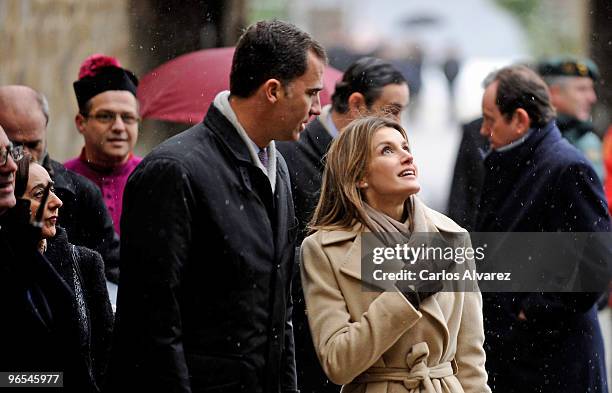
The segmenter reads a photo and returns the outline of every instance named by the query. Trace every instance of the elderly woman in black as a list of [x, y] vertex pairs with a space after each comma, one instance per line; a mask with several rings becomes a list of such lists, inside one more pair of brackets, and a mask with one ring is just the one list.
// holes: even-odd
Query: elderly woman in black
[[[80, 337], [75, 342], [80, 348], [87, 371], [88, 376], [77, 378], [81, 381], [88, 381], [81, 391], [100, 391], [109, 355], [113, 316], [105, 281], [103, 260], [97, 252], [86, 248], [70, 244], [65, 231], [56, 225], [62, 201], [55, 195], [51, 179], [45, 168], [26, 157], [19, 162], [15, 185], [15, 196], [30, 202], [30, 217], [34, 218], [44, 198], [45, 190], [49, 185], [48, 197], [40, 218], [41, 234], [38, 245], [39, 251], [45, 255], [73, 292], [73, 317], [79, 328]], [[66, 383], [71, 379], [70, 375], [65, 375]]]

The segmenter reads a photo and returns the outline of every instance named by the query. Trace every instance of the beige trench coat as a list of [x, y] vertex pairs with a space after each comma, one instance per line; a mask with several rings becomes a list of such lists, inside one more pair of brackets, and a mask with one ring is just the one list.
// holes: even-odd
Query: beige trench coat
[[[341, 392], [390, 393], [420, 392], [433, 393], [489, 393], [485, 368], [484, 337], [482, 314], [482, 299], [479, 292], [454, 293], [440, 292], [424, 301], [419, 310], [415, 309], [399, 291], [378, 293], [362, 291], [361, 272], [361, 226], [357, 225], [350, 231], [319, 231], [305, 239], [302, 245], [302, 279], [309, 323], [318, 357], [326, 374], [335, 383], [344, 385]], [[458, 232], [464, 230], [447, 217], [428, 208], [415, 197], [415, 232]]]

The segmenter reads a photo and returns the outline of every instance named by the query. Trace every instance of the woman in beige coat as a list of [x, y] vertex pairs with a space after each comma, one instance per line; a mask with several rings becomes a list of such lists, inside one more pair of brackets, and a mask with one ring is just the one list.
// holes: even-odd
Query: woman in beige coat
[[399, 284], [384, 292], [368, 292], [364, 290], [361, 275], [361, 249], [363, 232], [426, 232], [453, 233], [465, 231], [448, 218], [426, 207], [415, 195], [420, 188], [404, 129], [394, 121], [378, 118], [365, 118], [352, 122], [332, 144], [328, 153], [320, 200], [311, 223], [312, 233], [302, 244], [302, 279], [309, 322], [315, 347], [323, 369], [333, 382], [344, 385], [342, 392], [392, 393], [399, 392], [453, 393], [468, 392], [481, 393], [490, 392], [485, 369], [484, 337], [481, 306], [480, 292], [439, 292], [431, 288], [413, 290]]

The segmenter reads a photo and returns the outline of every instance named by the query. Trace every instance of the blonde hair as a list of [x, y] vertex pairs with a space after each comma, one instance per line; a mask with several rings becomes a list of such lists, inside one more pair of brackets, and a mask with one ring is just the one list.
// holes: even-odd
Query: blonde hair
[[[394, 120], [387, 117], [376, 117], [370, 116], [356, 119], [349, 124], [332, 143], [326, 156], [326, 163], [323, 174], [320, 197], [309, 225], [309, 233], [319, 230], [343, 230], [350, 229], [357, 221], [370, 228], [370, 221], [364, 208], [362, 195], [357, 185], [360, 180], [364, 178], [371, 159], [371, 147], [374, 134], [380, 129], [386, 127], [398, 130], [407, 141], [407, 134], [401, 125]], [[412, 211], [409, 197], [404, 204], [407, 212]]]

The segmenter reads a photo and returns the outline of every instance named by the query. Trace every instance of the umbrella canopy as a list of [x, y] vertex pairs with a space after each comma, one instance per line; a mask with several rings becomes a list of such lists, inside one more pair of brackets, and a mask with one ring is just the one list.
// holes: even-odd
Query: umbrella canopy
[[[183, 55], [163, 64], [141, 78], [138, 88], [137, 95], [140, 105], [140, 110], [142, 118], [148, 118], [188, 124], [196, 124], [203, 119], [209, 106], [220, 91], [229, 90], [229, 77], [234, 51], [233, 47], [200, 50]], [[341, 77], [342, 73], [328, 65], [324, 72], [324, 88], [320, 95], [322, 105], [329, 103], [336, 83]]]

